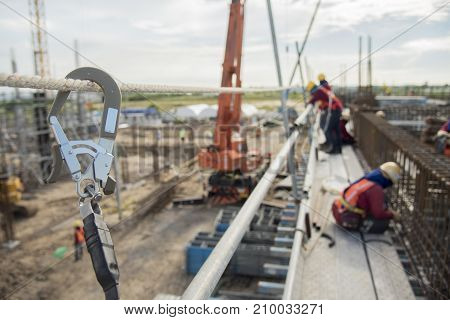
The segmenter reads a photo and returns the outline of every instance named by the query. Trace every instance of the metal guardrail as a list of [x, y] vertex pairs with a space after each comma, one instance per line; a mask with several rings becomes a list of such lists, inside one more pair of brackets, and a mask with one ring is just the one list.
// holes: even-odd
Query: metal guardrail
[[[212, 252], [190, 284], [184, 293], [181, 299], [190, 300], [197, 300], [206, 299], [210, 297], [242, 239], [250, 224], [253, 218], [265, 197], [288, 155], [300, 135], [300, 130], [294, 130], [289, 137], [249, 197], [242, 207], [230, 226], [221, 238]], [[307, 118], [314, 106], [309, 105], [305, 111], [301, 114], [295, 122], [296, 127], [300, 129], [307, 123]]]
[[299, 264], [303, 264], [304, 260], [301, 254], [301, 250], [305, 232], [306, 232], [306, 220], [307, 209], [310, 208], [310, 196], [309, 192], [313, 181], [316, 162], [317, 136], [320, 115], [317, 115], [312, 130], [310, 146], [307, 165], [306, 173], [303, 188], [303, 193], [307, 197], [303, 197], [300, 204], [297, 218], [296, 231], [294, 237], [288, 271], [286, 278], [282, 299], [285, 300], [292, 300], [295, 294], [294, 289], [297, 293], [299, 290], [299, 281], [302, 277], [303, 270]]
[[386, 161], [396, 161], [402, 168], [403, 173], [400, 182], [390, 190], [390, 205], [401, 213], [402, 217], [401, 223], [396, 225], [396, 229], [412, 263], [412, 272], [420, 280], [419, 287], [426, 297], [432, 299], [449, 299], [450, 267], [449, 257], [450, 253], [450, 159], [440, 154], [436, 154], [432, 148], [424, 144], [402, 129], [392, 125], [372, 113], [362, 112], [356, 112], [354, 116], [356, 137], [363, 155], [371, 167], [376, 167]]

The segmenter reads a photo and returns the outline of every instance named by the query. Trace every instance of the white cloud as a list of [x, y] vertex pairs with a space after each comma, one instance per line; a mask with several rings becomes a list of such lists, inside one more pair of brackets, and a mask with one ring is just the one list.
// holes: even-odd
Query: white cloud
[[[351, 1], [339, 0], [323, 0], [318, 12], [318, 17], [315, 28], [315, 33], [319, 29], [322, 31], [329, 28], [333, 28], [334, 30], [354, 28], [362, 23], [374, 22], [385, 17], [389, 17], [393, 19], [420, 18], [432, 12], [441, 6], [445, 4], [445, 1], [427, 0], [429, 1], [411, 0], [355, 0]], [[294, 9], [303, 11], [306, 16], [308, 21], [312, 13], [315, 4], [318, 0], [307, 0], [303, 1], [297, 1], [294, 5]], [[442, 21], [448, 18], [449, 14], [449, 6], [447, 1], [447, 6], [429, 18], [429, 21]], [[308, 13], [305, 14], [305, 8], [309, 8]]]
[[[67, 1], [47, 0], [46, 10], [49, 29], [54, 35], [70, 45], [77, 37], [82, 53], [124, 81], [180, 84], [219, 85], [227, 28], [229, 0], [177, 0], [151, 1], [145, 0], [129, 2], [124, 1], [90, 0]], [[323, 0], [305, 53], [314, 70], [325, 72], [331, 76], [339, 74], [343, 65], [349, 66], [357, 61], [356, 43], [358, 34], [372, 34], [375, 48], [436, 8], [442, 0]], [[449, 50], [449, 28], [445, 31], [445, 23], [449, 26], [449, 6], [419, 26], [405, 37], [400, 38], [374, 56], [374, 77], [383, 81], [395, 67], [402, 69], [397, 73], [399, 81], [415, 81], [419, 83], [429, 79], [444, 79], [444, 75], [436, 75], [440, 70], [432, 69], [428, 72], [417, 73], [417, 64], [422, 56]], [[276, 85], [276, 78], [266, 4], [266, 0], [251, 0], [246, 2], [246, 14], [242, 77], [244, 85]], [[317, 0], [272, 0], [283, 74], [288, 77], [295, 59], [293, 42], [302, 40]], [[0, 48], [0, 66], [6, 69], [9, 65], [9, 47], [15, 47], [20, 72], [32, 73], [29, 23], [3, 7], [0, 11], [0, 33], [2, 41]], [[73, 68], [73, 53], [49, 38], [50, 61], [56, 75], [63, 76]], [[8, 0], [8, 4], [28, 16], [27, 2]], [[356, 83], [356, 70], [352, 70], [347, 77], [348, 84]], [[430, 62], [444, 66], [448, 66], [448, 60]], [[441, 28], [430, 38], [434, 26]], [[415, 36], [416, 32], [424, 30], [428, 32]], [[291, 52], [284, 50], [288, 44]]]
[[132, 22], [132, 26], [138, 29], [146, 30], [150, 30], [156, 28], [162, 28], [163, 26], [161, 23], [155, 20], [145, 19], [141, 20], [139, 20]]
[[410, 52], [417, 53], [421, 53], [429, 51], [450, 51], [450, 35], [447, 36], [431, 38], [422, 38], [409, 41], [405, 43], [402, 47]]
[[4, 32], [9, 32], [7, 31], [13, 32], [17, 32], [28, 31], [30, 27], [29, 28], [29, 23], [26, 22], [26, 21], [13, 18], [2, 18], [4, 19], [0, 19], [0, 29]]

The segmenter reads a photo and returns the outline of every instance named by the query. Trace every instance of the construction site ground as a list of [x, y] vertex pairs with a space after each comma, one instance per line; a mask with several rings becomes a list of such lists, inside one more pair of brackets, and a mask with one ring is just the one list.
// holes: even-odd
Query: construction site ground
[[[121, 193], [122, 220], [120, 221], [114, 196], [106, 197], [101, 203], [102, 211], [111, 230], [121, 275], [120, 280], [121, 299], [152, 299], [158, 294], [181, 295], [192, 278], [185, 273], [185, 246], [198, 232], [211, 229], [220, 207], [207, 205], [178, 207], [172, 208], [171, 200], [177, 198], [202, 196], [204, 177], [192, 167], [177, 169], [172, 166], [170, 170], [166, 168], [160, 176], [160, 182], [155, 182], [152, 175], [148, 174], [125, 185]], [[37, 214], [31, 217], [16, 218], [15, 223], [16, 238], [21, 242], [13, 251], [0, 247], [0, 299], [103, 299], [104, 295], [95, 277], [89, 255], [85, 247], [82, 261], [74, 262], [73, 247], [73, 223], [80, 218], [74, 183], [68, 179], [50, 185], [43, 185], [33, 192], [23, 203], [38, 208]], [[259, 150], [264, 153], [269, 152], [276, 153], [281, 146], [282, 131], [279, 127], [265, 131]], [[54, 258], [53, 251], [64, 246], [68, 249], [63, 259]], [[156, 203], [150, 210], [146, 210], [150, 197]], [[176, 185], [173, 191], [165, 192], [164, 186]], [[254, 136], [249, 136], [249, 146], [255, 144]], [[136, 171], [134, 162], [129, 162], [130, 170]], [[184, 180], [177, 185], [177, 179]]]
[[[0, 296], [11, 299], [103, 299], [103, 293], [96, 280], [88, 253], [85, 248], [82, 261], [74, 262], [74, 256], [70, 254], [73, 249], [73, 223], [79, 216], [72, 181], [60, 182], [57, 188], [45, 185], [32, 201], [40, 209], [35, 216], [17, 221], [16, 226], [17, 237], [21, 242], [20, 246], [12, 251], [0, 250]], [[102, 202], [105, 219], [112, 228], [112, 232], [121, 273], [121, 287], [122, 297], [126, 299], [152, 299], [157, 293], [181, 294], [191, 279], [184, 271], [184, 249], [186, 244], [198, 231], [210, 228], [216, 215], [215, 209], [200, 206], [172, 209], [169, 201], [165, 201], [163, 209], [147, 213], [129, 223], [131, 215], [148, 195], [159, 186], [150, 179], [142, 184], [121, 193], [124, 203], [123, 222], [119, 223], [114, 199], [108, 199]], [[192, 190], [201, 190], [200, 174], [195, 174], [175, 188], [177, 196], [192, 195]], [[62, 245], [68, 248], [65, 259], [59, 260], [52, 256], [53, 251]]]

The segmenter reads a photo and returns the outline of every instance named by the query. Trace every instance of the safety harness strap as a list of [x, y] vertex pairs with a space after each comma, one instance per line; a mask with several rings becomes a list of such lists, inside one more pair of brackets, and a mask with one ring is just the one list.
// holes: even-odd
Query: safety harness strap
[[341, 196], [339, 200], [342, 206], [343, 206], [348, 210], [352, 212], [360, 215], [363, 217], [365, 217], [365, 211], [362, 209], [351, 205]]

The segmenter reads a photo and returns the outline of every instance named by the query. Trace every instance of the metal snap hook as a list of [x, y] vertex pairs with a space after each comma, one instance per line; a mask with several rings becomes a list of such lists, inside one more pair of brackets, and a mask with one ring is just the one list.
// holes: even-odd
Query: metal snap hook
[[[69, 73], [66, 78], [71, 79], [92, 81], [100, 86], [104, 94], [104, 106], [98, 142], [90, 140], [69, 140], [59, 122], [58, 116], [71, 91], [59, 91], [52, 106], [48, 117], [48, 121], [57, 141], [57, 145], [52, 148], [53, 163], [50, 175], [45, 181], [48, 183], [52, 183], [56, 181], [62, 169], [63, 161], [67, 166], [74, 182], [76, 182], [76, 189], [79, 196], [83, 198], [89, 197], [89, 193], [86, 193], [81, 185], [85, 181], [93, 181], [95, 190], [98, 192], [100, 187], [109, 194], [114, 189], [115, 185], [114, 181], [109, 175], [112, 162], [114, 157], [112, 153], [117, 132], [120, 112], [121, 96], [121, 92], [117, 83], [110, 75], [103, 71], [92, 67], [81, 67]], [[86, 169], [82, 172], [81, 166], [76, 156], [85, 154], [89, 155], [93, 160]]]

